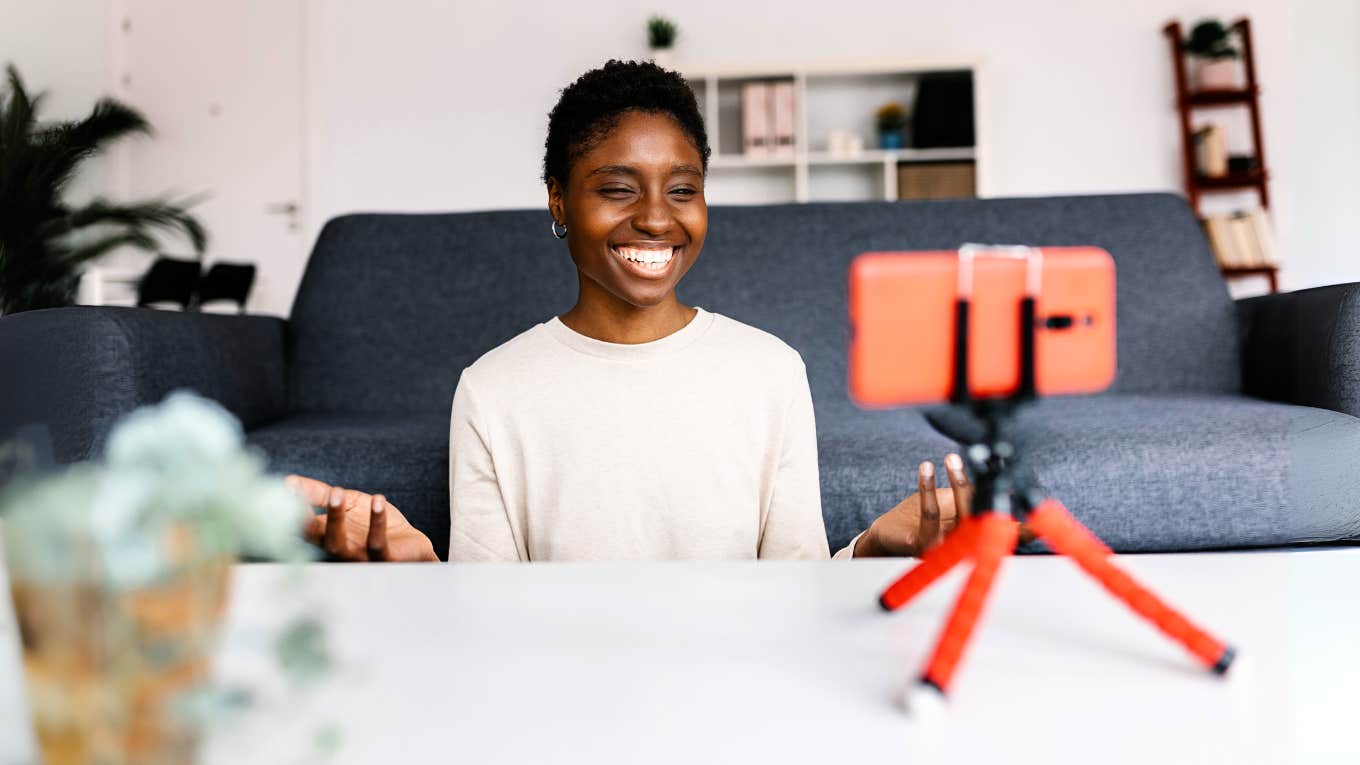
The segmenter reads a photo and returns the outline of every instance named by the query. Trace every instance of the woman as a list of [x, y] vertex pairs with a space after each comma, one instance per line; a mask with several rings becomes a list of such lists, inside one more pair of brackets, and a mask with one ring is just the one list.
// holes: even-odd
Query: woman
[[[646, 63], [611, 61], [567, 87], [550, 115], [543, 172], [554, 236], [564, 239], [578, 272], [578, 299], [572, 309], [504, 343], [464, 370], [454, 395], [450, 433], [451, 561], [722, 558], [825, 558], [829, 555], [821, 513], [813, 406], [803, 363], [797, 352], [765, 332], [678, 301], [675, 286], [698, 261], [708, 225], [703, 185], [711, 148], [692, 92], [679, 75]], [[290, 475], [290, 482], [326, 514], [313, 517], [306, 536], [334, 556], [349, 560], [436, 560], [430, 541], [382, 498]], [[919, 465], [919, 491], [885, 513], [834, 557], [918, 555], [953, 526], [956, 507], [966, 507], [970, 488], [957, 454], [944, 460], [953, 492], [936, 496], [933, 463]]]

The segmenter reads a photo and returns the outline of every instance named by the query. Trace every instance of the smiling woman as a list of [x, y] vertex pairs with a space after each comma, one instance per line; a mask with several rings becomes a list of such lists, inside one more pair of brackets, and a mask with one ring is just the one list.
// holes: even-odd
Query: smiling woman
[[[767, 332], [678, 301], [676, 286], [698, 260], [708, 228], [704, 183], [710, 148], [693, 94], [679, 75], [648, 63], [611, 61], [566, 87], [550, 116], [543, 171], [554, 236], [564, 240], [578, 274], [578, 299], [570, 311], [535, 326], [487, 353], [463, 371], [454, 394], [450, 430], [451, 561], [732, 558], [827, 558], [829, 554], [821, 510], [813, 404], [799, 353]], [[349, 560], [434, 560], [432, 544], [384, 499], [295, 476], [289, 480], [326, 514], [313, 517], [307, 536], [338, 558]], [[960, 460], [953, 454], [945, 461], [953, 491], [936, 497], [933, 463], [920, 464], [920, 491], [886, 512], [835, 557], [918, 554], [953, 527], [956, 507], [966, 507], [969, 489]]]

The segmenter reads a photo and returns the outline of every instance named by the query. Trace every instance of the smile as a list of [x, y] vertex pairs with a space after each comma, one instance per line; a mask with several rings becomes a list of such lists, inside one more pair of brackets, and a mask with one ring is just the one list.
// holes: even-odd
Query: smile
[[658, 278], [668, 273], [670, 265], [681, 248], [677, 246], [667, 245], [625, 246], [619, 245], [610, 248], [615, 257], [621, 261], [629, 271], [644, 278]]

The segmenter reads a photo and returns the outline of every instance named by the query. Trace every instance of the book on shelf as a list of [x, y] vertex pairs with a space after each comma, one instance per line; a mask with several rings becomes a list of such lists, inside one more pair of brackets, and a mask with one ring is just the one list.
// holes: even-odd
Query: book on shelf
[[1240, 211], [1228, 214], [1208, 216], [1203, 221], [1206, 236], [1216, 259], [1221, 268], [1230, 269], [1273, 267], [1278, 265], [1272, 230], [1265, 210], [1257, 209], [1247, 212]]
[[1249, 214], [1241, 212], [1237, 212], [1228, 217], [1227, 224], [1229, 235], [1232, 239], [1232, 248], [1236, 257], [1236, 265], [1240, 267], [1258, 267], [1264, 265]]
[[1229, 158], [1223, 129], [1217, 125], [1208, 125], [1195, 132], [1194, 139], [1196, 170], [1200, 176], [1213, 178], [1227, 176], [1229, 169]]
[[769, 143], [770, 131], [769, 84], [762, 82], [748, 82], [743, 84], [741, 88], [743, 153], [748, 156], [770, 156], [772, 148]]
[[790, 80], [772, 83], [770, 104], [771, 114], [771, 137], [773, 153], [777, 156], [788, 157], [794, 156], [796, 148], [796, 115], [794, 83]]
[[1272, 228], [1266, 211], [1258, 208], [1251, 213], [1251, 223], [1259, 249], [1260, 258], [1263, 265], [1270, 266], [1277, 266], [1279, 262], [1275, 247], [1275, 241]]
[[751, 82], [743, 84], [741, 92], [742, 117], [743, 153], [748, 156], [771, 157], [793, 157], [796, 151], [796, 115], [795, 90], [793, 81]]

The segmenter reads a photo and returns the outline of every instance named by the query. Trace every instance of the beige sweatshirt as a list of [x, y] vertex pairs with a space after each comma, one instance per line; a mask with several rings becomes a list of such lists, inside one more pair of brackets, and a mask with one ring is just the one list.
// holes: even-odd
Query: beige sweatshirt
[[[633, 345], [607, 343], [576, 333], [555, 317], [498, 346], [463, 371], [453, 399], [450, 436], [451, 561], [548, 561], [622, 559], [826, 559], [828, 550], [821, 512], [814, 416], [804, 365], [798, 353], [773, 335], [699, 308], [689, 325], [661, 340]], [[835, 557], [850, 557], [853, 543]]]

